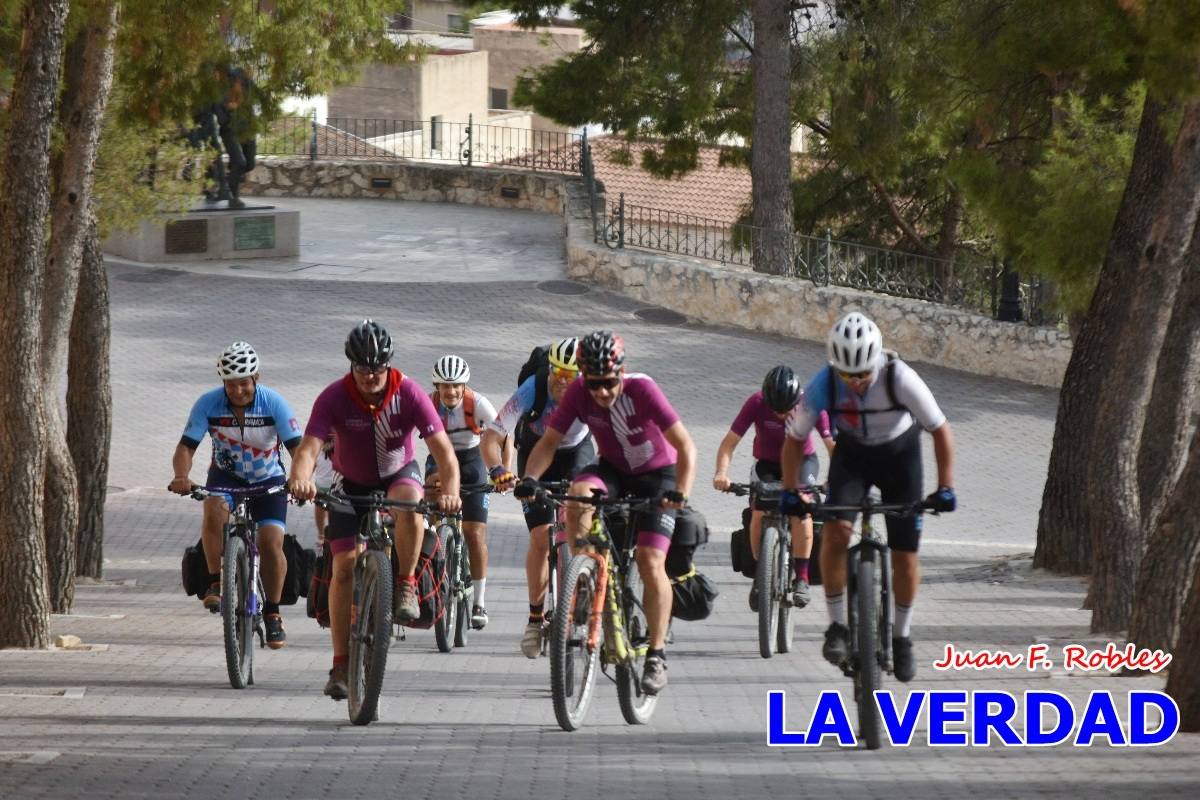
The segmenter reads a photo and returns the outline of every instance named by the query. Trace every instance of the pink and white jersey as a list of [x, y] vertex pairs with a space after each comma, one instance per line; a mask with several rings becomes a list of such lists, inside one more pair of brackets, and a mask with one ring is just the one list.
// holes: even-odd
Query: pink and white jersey
[[679, 417], [655, 382], [645, 374], [631, 373], [624, 376], [622, 392], [608, 410], [595, 402], [582, 379], [572, 382], [559, 405], [552, 414], [547, 425], [560, 433], [566, 433], [577, 420], [587, 425], [595, 439], [600, 456], [626, 474], [639, 475], [677, 462], [677, 453], [661, 433], [679, 421]]
[[365, 486], [379, 486], [415, 457], [413, 433], [423, 438], [443, 430], [443, 425], [427, 394], [419, 384], [392, 368], [383, 400], [377, 407], [367, 406], [349, 373], [323, 390], [315, 402], [304, 434], [324, 440], [332, 433], [337, 436], [332, 462], [335, 470], [351, 482]]

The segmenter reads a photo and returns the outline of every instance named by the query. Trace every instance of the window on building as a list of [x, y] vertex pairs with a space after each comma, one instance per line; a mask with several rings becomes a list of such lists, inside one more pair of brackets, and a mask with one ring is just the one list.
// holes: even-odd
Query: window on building
[[447, 26], [450, 31], [463, 32], [467, 32], [468, 27], [462, 14], [447, 14]]
[[490, 97], [489, 104], [489, 108], [494, 109], [508, 109], [508, 90], [503, 88], [489, 87]]
[[442, 127], [443, 127], [441, 114], [430, 117], [430, 132], [429, 145], [431, 153], [436, 152], [441, 149], [443, 134]]

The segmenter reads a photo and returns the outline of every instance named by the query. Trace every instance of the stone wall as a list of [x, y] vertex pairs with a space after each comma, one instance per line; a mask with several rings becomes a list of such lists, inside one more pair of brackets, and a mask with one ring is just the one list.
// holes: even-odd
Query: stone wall
[[[243, 184], [243, 194], [270, 197], [288, 197], [374, 198], [454, 203], [561, 213], [564, 207], [564, 180], [559, 176], [496, 168], [466, 168], [456, 164], [435, 164], [401, 161], [315, 161], [299, 158], [264, 158]], [[372, 179], [388, 179], [392, 184], [387, 187], [372, 187]], [[516, 198], [502, 196], [501, 189], [516, 190]]]
[[1052, 329], [998, 322], [983, 316], [937, 304], [835, 287], [816, 287], [810, 282], [724, 268], [712, 262], [632, 249], [611, 249], [594, 243], [584, 188], [576, 181], [568, 185], [567, 254], [569, 276], [584, 283], [602, 286], [642, 301], [680, 312], [700, 321], [821, 342], [835, 321], [847, 311], [861, 310], [878, 323], [885, 336], [885, 346], [897, 350], [904, 358], [972, 373], [1000, 377], [1049, 387], [1060, 387], [1071, 352], [1070, 336]]
[[[593, 242], [586, 193], [580, 178], [509, 170], [411, 162], [313, 161], [301, 159], [264, 159], [245, 184], [245, 193], [274, 196], [378, 198], [471, 204], [565, 214], [567, 274], [576, 280], [605, 287], [642, 301], [681, 312], [699, 321], [821, 342], [836, 319], [849, 310], [861, 310], [876, 321], [885, 332], [886, 344], [910, 360], [1050, 387], [1060, 387], [1071, 352], [1070, 336], [1056, 330], [996, 321], [983, 316], [940, 305], [835, 287], [817, 287], [809, 282], [726, 268], [711, 262], [632, 249], [611, 249]], [[391, 178], [391, 188], [371, 188], [371, 178]], [[517, 198], [501, 197], [501, 187], [516, 188]]]

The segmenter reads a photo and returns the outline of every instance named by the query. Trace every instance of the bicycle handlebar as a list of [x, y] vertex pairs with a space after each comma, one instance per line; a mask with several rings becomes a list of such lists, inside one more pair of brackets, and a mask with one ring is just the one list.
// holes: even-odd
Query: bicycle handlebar
[[214, 496], [230, 495], [236, 497], [249, 497], [270, 495], [288, 491], [286, 485], [282, 484], [275, 486], [263, 488], [259, 487], [207, 487], [193, 484], [188, 496], [196, 500], [201, 501]]
[[397, 508], [413, 511], [420, 514], [426, 514], [433, 513], [448, 517], [461, 517], [461, 512], [450, 513], [444, 512], [434, 503], [424, 500], [413, 501], [390, 499], [380, 493], [368, 495], [348, 495], [318, 490], [316, 502], [326, 508], [331, 504], [344, 505], [360, 504], [374, 509]]
[[537, 495], [559, 502], [576, 502], [603, 508], [626, 507], [633, 511], [654, 511], [659, 509], [661, 504], [661, 498], [630, 497], [611, 499], [599, 493], [589, 496], [570, 495], [542, 490]]

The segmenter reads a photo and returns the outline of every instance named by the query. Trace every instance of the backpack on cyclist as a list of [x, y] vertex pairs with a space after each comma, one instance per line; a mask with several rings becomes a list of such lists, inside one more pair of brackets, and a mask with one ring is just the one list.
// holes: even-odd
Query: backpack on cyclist
[[[884, 409], [876, 409], [856, 410], [852, 413], [859, 414], [880, 413], [899, 410], [908, 411], [907, 407], [898, 401], [895, 389], [895, 365], [899, 355], [895, 350], [883, 349], [886, 360], [883, 370], [886, 391], [891, 407]], [[830, 407], [828, 411], [831, 429], [835, 427], [835, 415], [843, 412], [838, 410], [834, 401], [837, 396], [836, 391], [837, 382], [834, 368], [829, 367], [827, 371], [829, 382], [829, 391]]]
[[[465, 388], [462, 402], [466, 426], [465, 430], [470, 430], [473, 434], [478, 435], [483, 431], [478, 423], [475, 413], [476, 397], [475, 392], [469, 388]], [[436, 410], [441, 405], [438, 392], [434, 390], [429, 396]], [[465, 429], [451, 429], [447, 428], [445, 433], [449, 434]]]
[[285, 533], [282, 546], [286, 564], [286, 572], [279, 605], [295, 605], [300, 597], [307, 597], [317, 557], [314, 549], [302, 547], [294, 535]]
[[310, 581], [307, 596], [306, 611], [309, 618], [315, 619], [322, 628], [328, 628], [330, 624], [329, 603], [329, 591], [332, 578], [333, 564], [333, 557], [329, 542], [324, 541], [320, 555], [316, 555]]
[[[406, 624], [405, 627], [417, 629], [429, 629], [445, 614], [445, 583], [448, 579], [446, 558], [438, 535], [431, 528], [426, 528], [416, 570], [418, 605], [420, 612], [418, 619]], [[395, 581], [394, 603], [398, 603], [399, 595], [400, 576], [397, 549], [392, 548], [392, 564]]]
[[666, 558], [666, 570], [671, 581], [673, 597], [672, 616], [689, 621], [706, 619], [712, 613], [713, 603], [719, 592], [711, 580], [696, 570], [693, 559], [696, 549], [709, 541], [710, 533], [707, 523], [702, 514], [694, 509], [686, 507], [677, 512], [673, 536]]
[[542, 416], [548, 399], [549, 389], [548, 384], [550, 364], [549, 359], [550, 346], [534, 347], [518, 374], [517, 384], [519, 388], [530, 376], [536, 376], [535, 387], [535, 398], [532, 406], [519, 420], [513, 442], [522, 443], [525, 426], [537, 420]]
[[181, 566], [182, 585], [187, 595], [202, 597], [207, 590], [209, 585], [208, 571], [202, 538], [195, 546], [187, 547], [183, 556]]

